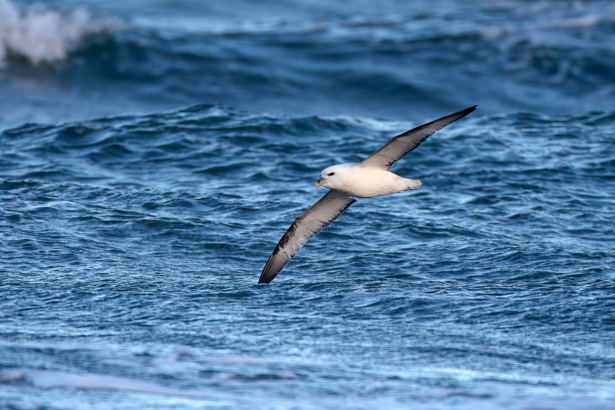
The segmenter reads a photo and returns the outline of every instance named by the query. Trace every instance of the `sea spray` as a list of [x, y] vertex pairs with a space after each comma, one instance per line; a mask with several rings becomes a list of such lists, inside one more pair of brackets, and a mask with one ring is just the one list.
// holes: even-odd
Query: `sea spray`
[[33, 66], [65, 59], [70, 52], [76, 49], [87, 40], [102, 36], [108, 36], [127, 27], [126, 23], [115, 17], [94, 17], [86, 9], [79, 9], [63, 11], [55, 10], [38, 5], [34, 5], [26, 10], [22, 10], [9, 0], [0, 0], [0, 67], [6, 66], [10, 56], [17, 56], [27, 59]]

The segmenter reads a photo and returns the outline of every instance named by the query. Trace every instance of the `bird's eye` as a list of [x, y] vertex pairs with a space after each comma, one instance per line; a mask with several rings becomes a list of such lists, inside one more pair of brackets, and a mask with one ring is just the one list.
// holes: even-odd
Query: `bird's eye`
[[327, 175], [329, 176], [333, 176], [334, 174], [334, 172], [332, 172]]

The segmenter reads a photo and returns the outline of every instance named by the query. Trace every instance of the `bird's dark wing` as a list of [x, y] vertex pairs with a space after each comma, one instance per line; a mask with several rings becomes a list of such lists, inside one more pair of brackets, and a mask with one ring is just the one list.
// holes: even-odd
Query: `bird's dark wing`
[[307, 241], [335, 220], [351, 205], [357, 200], [337, 191], [330, 190], [324, 197], [297, 218], [280, 240], [266, 264], [260, 276], [259, 283], [270, 283], [283, 269], [299, 251]]
[[441, 118], [408, 131], [395, 137], [380, 149], [362, 162], [358, 166], [362, 167], [390, 169], [394, 163], [415, 149], [430, 136], [447, 125], [462, 118], [475, 110], [477, 106], [473, 106], [453, 114]]

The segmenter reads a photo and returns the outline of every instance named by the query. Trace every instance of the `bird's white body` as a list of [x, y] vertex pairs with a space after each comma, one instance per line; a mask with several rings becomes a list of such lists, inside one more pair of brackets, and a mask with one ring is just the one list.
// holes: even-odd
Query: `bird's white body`
[[404, 178], [385, 169], [369, 167], [363, 167], [358, 164], [342, 164], [329, 167], [322, 171], [322, 177], [317, 186], [323, 186], [343, 193], [353, 197], [368, 198], [387, 195], [418, 189], [421, 185], [420, 181]]

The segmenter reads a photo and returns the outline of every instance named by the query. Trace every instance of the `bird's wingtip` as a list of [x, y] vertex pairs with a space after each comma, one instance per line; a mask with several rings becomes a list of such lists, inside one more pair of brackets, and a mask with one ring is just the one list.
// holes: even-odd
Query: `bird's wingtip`
[[457, 118], [458, 119], [464, 117], [469, 114], [476, 110], [478, 105], [474, 105], [472, 106], [467, 108], [450, 115], [451, 117], [456, 116]]
[[272, 272], [266, 272], [264, 270], [261, 274], [261, 275], [259, 278], [258, 284], [269, 284], [277, 275], [277, 273], [272, 274]]

